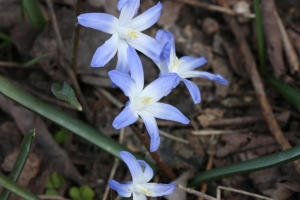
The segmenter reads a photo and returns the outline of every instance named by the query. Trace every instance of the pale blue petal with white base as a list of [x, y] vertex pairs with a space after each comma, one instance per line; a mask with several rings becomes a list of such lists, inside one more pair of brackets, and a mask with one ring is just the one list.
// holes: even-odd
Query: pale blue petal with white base
[[176, 108], [175, 107], [168, 104], [157, 102], [146, 107], [146, 108], [143, 110], [148, 112], [156, 118], [167, 120], [169, 120], [184, 123], [182, 124], [187, 124], [189, 123], [189, 119], [188, 119]]
[[155, 38], [158, 43], [162, 46], [164, 46], [165, 43], [168, 42], [170, 43], [170, 59], [171, 61], [175, 59], [176, 57], [175, 47], [175, 43], [173, 35], [171, 32], [163, 30], [158, 30], [156, 34], [156, 37]]
[[132, 79], [135, 81], [137, 88], [137, 93], [140, 93], [142, 90], [144, 86], [144, 74], [142, 64], [140, 59], [137, 53], [133, 47], [129, 46], [127, 50], [128, 60], [130, 60], [130, 63], [128, 63]]
[[140, 193], [134, 192], [133, 193], [133, 200], [147, 200], [147, 197], [144, 195]]
[[137, 32], [137, 38], [135, 39], [129, 39], [127, 40], [128, 44], [132, 46], [137, 50], [141, 52], [151, 59], [156, 63], [157, 63], [159, 59], [159, 55], [161, 51], [161, 47], [160, 46], [155, 39], [151, 37], [140, 32]]
[[133, 155], [128, 152], [124, 151], [121, 151], [120, 154], [121, 157], [124, 162], [125, 162], [129, 169], [132, 176], [132, 185], [139, 184], [140, 177], [143, 175], [142, 169], [139, 163]]
[[130, 188], [131, 184], [121, 184], [112, 179], [108, 181], [109, 186], [114, 190], [117, 191], [118, 194], [123, 197], [130, 197], [132, 193], [132, 191], [127, 189]]
[[169, 72], [168, 66], [170, 62], [170, 49], [171, 47], [170, 42], [166, 42], [159, 56], [159, 62], [157, 66], [159, 67], [160, 71], [160, 76], [163, 76], [168, 74]]
[[173, 73], [157, 78], [156, 80], [151, 83], [146, 87], [144, 89], [140, 94], [140, 96], [149, 96], [153, 99], [150, 101], [155, 102], [159, 100], [163, 97], [169, 94], [176, 84], [177, 86], [180, 80], [180, 79], [178, 75], [174, 73]]
[[134, 110], [130, 104], [126, 106], [125, 107], [121, 112], [114, 120], [112, 124], [114, 128], [118, 130], [119, 129], [127, 126], [131, 124], [132, 124], [138, 120], [138, 115], [135, 110]]
[[137, 31], [143, 31], [146, 29], [147, 29], [157, 22], [157, 21], [161, 15], [162, 5], [159, 1], [158, 4], [152, 7], [143, 13], [133, 19], [127, 26]]
[[129, 72], [128, 63], [128, 58], [127, 51], [128, 45], [125, 41], [124, 39], [119, 39], [118, 48], [118, 58], [116, 68], [116, 70], [122, 72], [127, 73]]
[[136, 89], [137, 87], [135, 81], [126, 73], [120, 72], [116, 70], [113, 70], [108, 73], [108, 74], [112, 82], [120, 88], [124, 93], [124, 94], [130, 98], [136, 95]]
[[124, 25], [130, 22], [132, 19], [137, 13], [138, 9], [140, 5], [140, 0], [127, 0], [126, 2], [122, 1], [120, 5], [118, 3], [118, 7], [122, 7], [121, 12], [119, 17], [120, 25]]
[[153, 152], [157, 150], [160, 144], [160, 140], [159, 131], [157, 125], [157, 124], [154, 117], [150, 114], [146, 112], [138, 112], [138, 113], [141, 117], [142, 118], [148, 132], [150, 136], [150, 152]]
[[113, 34], [111, 38], [106, 41], [102, 46], [98, 47], [93, 57], [90, 65], [93, 67], [102, 67], [105, 65], [113, 58], [117, 51], [118, 43], [118, 36], [117, 34]]
[[111, 34], [115, 33], [117, 31], [118, 23], [119, 25], [119, 20], [115, 17], [111, 15], [104, 13], [85, 13], [87, 14], [82, 14], [77, 17], [78, 21], [78, 23], [82, 25], [83, 26], [91, 28], [105, 32]]
[[203, 65], [208, 62], [207, 61], [204, 57], [195, 58], [187, 56], [181, 58], [178, 60], [180, 60], [184, 61], [179, 68], [178, 71], [179, 74], [183, 72], [194, 70], [194, 69]]
[[195, 104], [201, 103], [200, 102], [201, 100], [200, 91], [197, 85], [194, 83], [186, 79], [182, 79], [182, 80], [188, 89], [191, 96]]
[[117, 6], [118, 10], [120, 11], [124, 6], [127, 2], [129, 0], [119, 0], [119, 2]]
[[147, 196], [154, 197], [155, 197], [167, 195], [173, 193], [175, 189], [175, 183], [167, 184], [150, 183], [146, 183], [142, 185], [146, 188], [152, 193]]
[[228, 81], [225, 79], [219, 74], [213, 74], [208, 72], [198, 71], [187, 71], [189, 72], [182, 73], [181, 76], [183, 78], [189, 78], [196, 77], [208, 79], [219, 83], [224, 85], [228, 85]]
[[144, 172], [143, 170], [143, 174], [140, 178], [140, 181], [139, 181], [141, 184], [149, 182], [152, 178], [154, 173], [153, 172], [152, 168], [144, 161], [142, 160], [138, 160], [139, 164], [144, 167], [145, 167]]

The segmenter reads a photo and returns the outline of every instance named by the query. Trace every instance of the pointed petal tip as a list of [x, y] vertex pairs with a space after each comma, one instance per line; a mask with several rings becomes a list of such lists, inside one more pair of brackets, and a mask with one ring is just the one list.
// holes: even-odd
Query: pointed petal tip
[[228, 81], [219, 74], [218, 73], [215, 77], [215, 80], [213, 80], [221, 84], [228, 86], [229, 85]]

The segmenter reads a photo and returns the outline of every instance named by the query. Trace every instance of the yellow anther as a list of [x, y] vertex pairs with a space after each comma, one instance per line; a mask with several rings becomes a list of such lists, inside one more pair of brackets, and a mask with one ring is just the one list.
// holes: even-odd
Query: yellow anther
[[145, 195], [149, 196], [152, 192], [149, 190], [142, 189], [140, 192]]
[[145, 97], [142, 101], [143, 104], [145, 105], [149, 104], [152, 98], [153, 97]]
[[132, 40], [133, 39], [137, 39], [138, 37], [137, 31], [133, 30], [130, 30], [128, 33]]
[[181, 64], [181, 63], [185, 61], [181, 60], [179, 60], [177, 56], [171, 63], [171, 70], [175, 68], [178, 68]]

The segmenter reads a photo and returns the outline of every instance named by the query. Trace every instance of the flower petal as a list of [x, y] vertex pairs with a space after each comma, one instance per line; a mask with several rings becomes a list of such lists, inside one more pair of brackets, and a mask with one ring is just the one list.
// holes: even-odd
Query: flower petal
[[137, 32], [137, 38], [135, 39], [128, 39], [126, 40], [128, 44], [132, 46], [136, 49], [144, 54], [151, 59], [156, 63], [159, 61], [159, 55], [161, 51], [161, 47], [160, 46], [156, 41], [156, 40], [151, 37], [140, 32]]
[[106, 41], [102, 46], [98, 47], [93, 57], [90, 65], [93, 67], [101, 67], [107, 64], [113, 57], [116, 53], [118, 45], [118, 36], [117, 34], [113, 34], [111, 38]]
[[150, 183], [146, 183], [142, 185], [144, 186], [144, 187], [148, 189], [148, 190], [152, 192], [152, 193], [147, 196], [154, 197], [155, 197], [167, 195], [173, 193], [175, 189], [175, 183], [167, 184]]
[[162, 5], [159, 1], [158, 4], [152, 7], [140, 15], [134, 18], [127, 26], [137, 31], [143, 31], [147, 29], [157, 22], [161, 14], [162, 6]]
[[168, 31], [162, 30], [158, 30], [156, 34], [156, 37], [155, 38], [158, 43], [162, 45], [163, 45], [167, 42], [170, 42], [170, 60], [172, 61], [176, 59], [176, 53], [174, 37], [172, 33]]
[[127, 52], [128, 44], [123, 40], [125, 39], [120, 39], [118, 45], [118, 59], [116, 67], [116, 70], [124, 73], [128, 73], [129, 72], [128, 63], [128, 57]]
[[121, 184], [112, 179], [108, 181], [109, 186], [114, 190], [117, 191], [118, 194], [123, 197], [130, 197], [132, 194], [132, 190], [130, 190], [130, 188], [132, 184], [130, 183]]
[[124, 6], [127, 2], [129, 0], [119, 0], [119, 2], [117, 6], [118, 10], [120, 11]]
[[127, 54], [128, 56], [128, 60], [130, 60], [130, 63], [128, 63], [132, 79], [134, 80], [137, 86], [137, 93], [140, 93], [142, 90], [144, 86], [144, 74], [142, 64], [140, 59], [137, 53], [133, 47], [129, 46], [128, 45]]
[[224, 85], [228, 85], [228, 81], [225, 79], [219, 74], [213, 74], [208, 72], [198, 71], [190, 71], [188, 72], [183, 73], [179, 76], [181, 76], [181, 78], [185, 78], [198, 77], [208, 79], [219, 83]]
[[179, 76], [178, 75], [174, 73], [170, 73], [170, 74], [158, 78], [154, 81], [152, 82], [146, 87], [144, 89], [139, 95], [141, 97], [152, 97], [151, 102], [156, 102], [162, 98], [163, 97], [169, 94], [173, 88], [177, 86], [180, 80]]
[[159, 132], [155, 118], [150, 114], [146, 112], [138, 112], [138, 113], [141, 117], [143, 120], [150, 137], [151, 141], [150, 142], [150, 152], [153, 152], [157, 150], [160, 144], [160, 139]]
[[183, 56], [185, 57], [180, 58], [180, 60], [184, 61], [178, 70], [179, 75], [180, 74], [184, 72], [190, 71], [205, 64], [208, 61], [203, 57], [196, 58], [188, 56]]
[[182, 79], [184, 83], [188, 89], [191, 96], [195, 104], [201, 103], [200, 102], [201, 100], [200, 91], [197, 85], [194, 83], [186, 79]]
[[170, 49], [171, 47], [170, 42], [166, 42], [159, 56], [159, 63], [157, 65], [159, 68], [161, 72], [160, 71], [160, 76], [164, 76], [168, 74], [169, 73], [169, 69], [168, 66], [170, 62]]
[[82, 14], [77, 17], [78, 21], [78, 23], [82, 25], [83, 26], [91, 28], [105, 32], [111, 34], [115, 33], [117, 29], [119, 22], [119, 20], [115, 17], [112, 15], [104, 13], [85, 13], [87, 14]]
[[132, 181], [133, 185], [138, 184], [139, 184], [140, 178], [142, 177], [143, 173], [142, 169], [139, 163], [133, 155], [128, 152], [124, 151], [122, 151], [121, 150], [120, 155], [122, 159], [126, 164], [128, 167], [132, 177]]
[[134, 192], [133, 193], [133, 200], [147, 200], [146, 196], [140, 193]]
[[148, 112], [156, 118], [157, 118], [174, 121], [184, 123], [182, 124], [187, 124], [189, 123], [189, 119], [188, 119], [176, 108], [175, 107], [168, 104], [157, 102], [145, 107], [144, 111], [146, 111]]
[[131, 124], [132, 124], [138, 120], [138, 115], [137, 113], [129, 103], [114, 120], [112, 124], [115, 129], [119, 129], [127, 126]]
[[152, 179], [153, 175], [153, 171], [151, 167], [144, 161], [142, 160], [138, 160], [139, 164], [144, 167], [146, 168], [144, 169], [142, 177], [141, 176], [140, 181], [139, 183], [141, 184], [149, 182]]
[[124, 94], [130, 98], [134, 97], [136, 94], [137, 87], [135, 81], [128, 75], [130, 74], [123, 73], [116, 70], [113, 70], [108, 73], [108, 74], [111, 79], [111, 81], [121, 89], [124, 93]]
[[121, 11], [119, 18], [120, 24], [120, 25], [124, 25], [130, 22], [132, 19], [137, 13], [138, 9], [140, 5], [140, 0], [128, 0], [125, 2], [126, 1], [119, 2], [118, 7], [118, 8], [122, 8]]

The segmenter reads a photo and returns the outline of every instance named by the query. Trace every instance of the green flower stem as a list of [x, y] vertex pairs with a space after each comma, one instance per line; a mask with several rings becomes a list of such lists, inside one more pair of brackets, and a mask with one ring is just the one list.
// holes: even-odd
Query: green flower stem
[[276, 153], [275, 153], [258, 158], [238, 163], [225, 166], [200, 173], [190, 180], [189, 185], [191, 187], [198, 186], [203, 183], [221, 179], [227, 177], [240, 174], [253, 172], [281, 165], [295, 160], [300, 159], [300, 144], [290, 149]]
[[23, 188], [14, 182], [12, 180], [1, 173], [0, 174], [0, 185], [7, 189], [9, 189], [11, 192], [16, 194], [25, 199], [30, 200], [42, 200], [27, 190]]
[[[35, 129], [32, 129], [28, 131], [28, 132], [25, 136], [22, 142], [18, 156], [11, 172], [9, 176], [9, 177], [13, 182], [17, 182], [18, 179], [24, 167], [30, 151], [35, 135]], [[0, 198], [1, 200], [5, 200], [8, 199], [11, 193], [10, 191], [11, 189], [9, 188], [7, 189], [3, 189], [2, 194], [1, 192]]]
[[28, 15], [30, 21], [33, 27], [38, 30], [42, 30], [43, 28], [46, 24], [46, 22], [40, 9], [38, 4], [37, 0], [22, 0], [21, 3], [21, 8], [24, 8], [24, 10]]
[[[6, 79], [0, 75], [0, 92], [9, 98], [15, 101], [25, 107], [48, 119], [83, 138], [118, 158], [120, 158], [119, 151], [126, 151], [130, 152], [127, 148], [110, 138], [105, 136], [96, 130], [92, 127], [81, 121], [69, 115], [64, 112], [57, 109], [37, 99], [33, 96], [25, 91], [19, 88], [10, 82]], [[154, 171], [159, 170], [157, 166], [149, 162], [148, 162]], [[139, 159], [145, 159], [137, 154], [132, 154]]]

